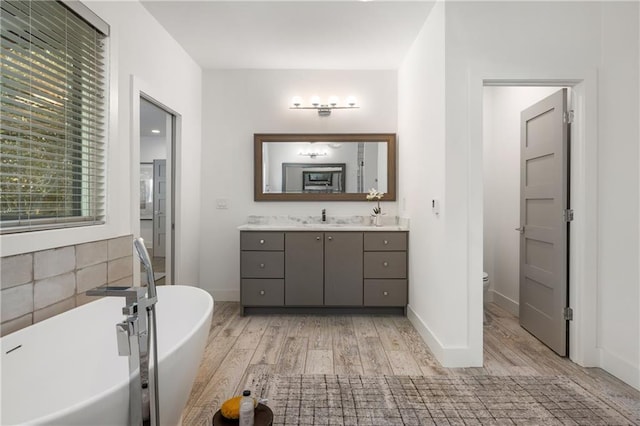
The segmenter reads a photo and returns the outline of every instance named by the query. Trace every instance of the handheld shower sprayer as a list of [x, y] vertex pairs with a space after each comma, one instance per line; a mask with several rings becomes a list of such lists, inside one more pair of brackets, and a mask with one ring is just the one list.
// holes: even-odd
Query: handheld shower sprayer
[[155, 279], [152, 264], [147, 250], [144, 244], [144, 240], [140, 237], [134, 240], [134, 246], [136, 250], [138, 258], [143, 265], [145, 269], [147, 277], [148, 296], [150, 299], [156, 297]]
[[157, 298], [155, 282], [155, 278], [151, 261], [142, 237], [134, 239], [134, 245], [139, 259], [145, 269], [147, 277], [147, 297], [151, 303], [147, 308], [147, 318], [148, 322], [151, 326], [152, 332], [152, 338], [154, 362], [155, 367], [154, 370], [154, 397], [155, 419], [155, 424], [160, 426], [159, 413], [159, 396], [158, 373], [158, 359], [157, 336], [156, 307]]

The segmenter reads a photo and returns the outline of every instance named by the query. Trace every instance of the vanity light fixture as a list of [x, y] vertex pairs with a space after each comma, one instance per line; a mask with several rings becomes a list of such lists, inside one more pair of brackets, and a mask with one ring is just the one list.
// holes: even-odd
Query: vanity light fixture
[[360, 107], [356, 105], [356, 99], [353, 95], [346, 98], [345, 105], [340, 106], [338, 97], [334, 96], [329, 97], [326, 103], [322, 103], [319, 96], [312, 96], [310, 100], [311, 106], [302, 106], [302, 97], [296, 96], [292, 100], [292, 107], [289, 109], [296, 109], [317, 110], [319, 116], [323, 116], [323, 117], [331, 115], [332, 110], [337, 109], [356, 109]]

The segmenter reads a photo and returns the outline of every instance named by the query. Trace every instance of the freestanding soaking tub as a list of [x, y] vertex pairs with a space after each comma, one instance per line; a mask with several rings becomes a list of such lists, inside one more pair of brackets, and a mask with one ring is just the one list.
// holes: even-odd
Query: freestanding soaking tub
[[[125, 303], [123, 298], [105, 297], [1, 338], [1, 404], [0, 425], [22, 424], [75, 425], [128, 425], [129, 383], [128, 358], [118, 356], [115, 325], [124, 318], [121, 311]], [[158, 301], [157, 308], [160, 402], [160, 424], [174, 426], [180, 423], [181, 413], [187, 401], [206, 344], [213, 311], [213, 300], [207, 292], [196, 287], [182, 286], [162, 286], [157, 288]]]

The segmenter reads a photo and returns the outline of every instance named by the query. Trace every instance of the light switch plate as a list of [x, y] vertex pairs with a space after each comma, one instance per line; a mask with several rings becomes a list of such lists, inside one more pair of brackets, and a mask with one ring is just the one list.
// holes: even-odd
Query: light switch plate
[[229, 200], [225, 198], [218, 198], [220, 199], [216, 199], [216, 209], [228, 209], [229, 207]]

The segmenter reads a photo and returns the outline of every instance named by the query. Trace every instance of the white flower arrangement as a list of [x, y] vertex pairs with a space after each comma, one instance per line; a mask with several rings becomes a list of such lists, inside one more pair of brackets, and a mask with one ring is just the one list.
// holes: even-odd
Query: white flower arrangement
[[372, 201], [372, 200], [376, 200], [377, 202], [377, 206], [373, 208], [373, 213], [376, 215], [382, 214], [381, 213], [380, 199], [384, 197], [384, 193], [380, 192], [376, 189], [372, 187], [366, 197], [366, 199]]

